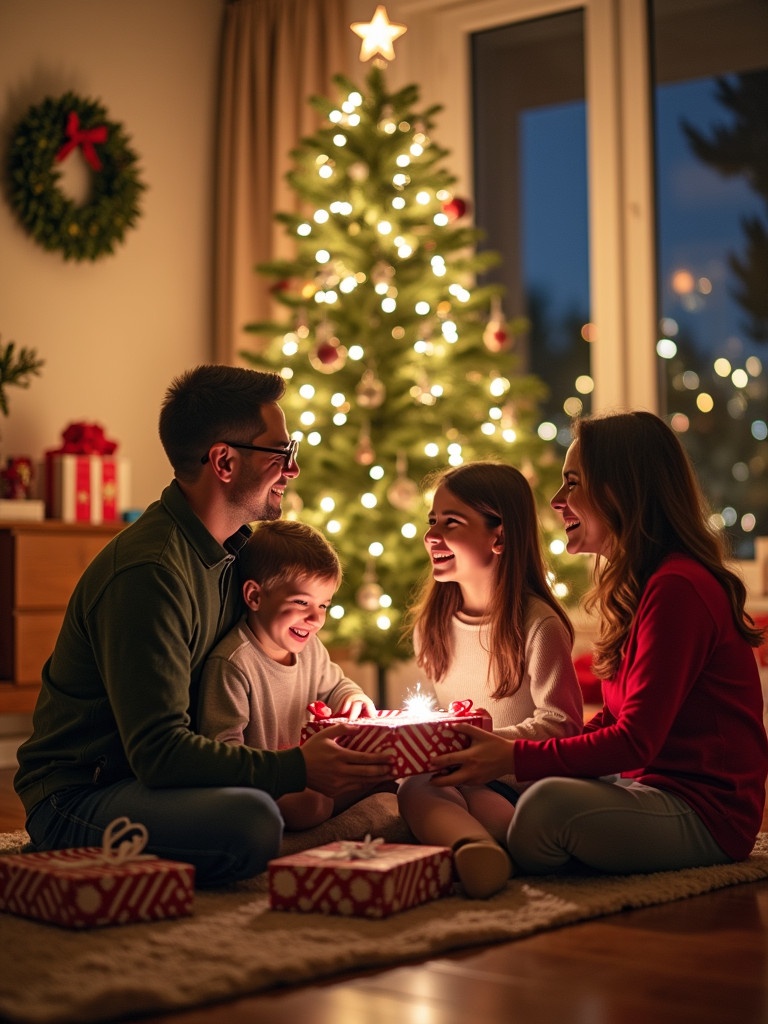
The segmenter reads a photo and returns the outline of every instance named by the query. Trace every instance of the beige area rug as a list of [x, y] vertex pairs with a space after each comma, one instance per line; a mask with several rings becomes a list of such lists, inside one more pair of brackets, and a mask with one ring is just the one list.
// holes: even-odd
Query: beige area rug
[[[768, 878], [768, 833], [761, 834], [752, 856], [741, 864], [644, 875], [512, 879], [504, 892], [488, 901], [468, 901], [457, 894], [379, 921], [268, 911], [265, 874], [231, 889], [196, 893], [194, 916], [184, 919], [76, 932], [0, 913], [0, 1019], [21, 1024], [79, 1024], [182, 1009], [251, 994], [270, 987], [298, 984], [352, 970], [383, 967], [467, 947], [511, 940], [620, 911], [682, 899], [734, 884]], [[408, 841], [409, 835], [397, 817], [393, 796], [374, 796], [327, 825], [286, 841], [284, 852], [341, 838], [363, 838], [367, 831], [391, 841]], [[0, 852], [15, 852], [27, 836], [20, 832], [0, 836]]]

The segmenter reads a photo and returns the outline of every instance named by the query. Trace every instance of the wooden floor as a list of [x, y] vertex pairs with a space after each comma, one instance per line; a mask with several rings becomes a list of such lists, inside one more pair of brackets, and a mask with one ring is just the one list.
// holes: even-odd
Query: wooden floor
[[[391, 969], [335, 978], [330, 982], [282, 990], [177, 1014], [140, 1018], [146, 1024], [273, 1024], [277, 1019], [313, 1024], [594, 1024], [768, 1024], [768, 885], [767, 881], [742, 885], [666, 905], [627, 912], [528, 938]], [[0, 770], [0, 831], [23, 827], [23, 813], [11, 788], [12, 770]], [[768, 831], [768, 813], [762, 827]]]

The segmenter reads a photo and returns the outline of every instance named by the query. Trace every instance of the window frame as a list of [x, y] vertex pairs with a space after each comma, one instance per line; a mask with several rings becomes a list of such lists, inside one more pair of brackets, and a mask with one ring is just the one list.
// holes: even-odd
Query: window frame
[[591, 349], [592, 411], [638, 408], [659, 412], [658, 370], [656, 352], [655, 210], [653, 184], [653, 148], [647, 0], [478, 0], [458, 4], [441, 0], [402, 0], [390, 4], [390, 20], [408, 24], [408, 33], [402, 37], [404, 64], [391, 67], [406, 82], [408, 69], [416, 66], [424, 100], [441, 104], [440, 141], [451, 151], [451, 169], [457, 178], [457, 190], [473, 195], [470, 37], [473, 32], [572, 10], [583, 10], [587, 138], [589, 223], [590, 318], [597, 332]]

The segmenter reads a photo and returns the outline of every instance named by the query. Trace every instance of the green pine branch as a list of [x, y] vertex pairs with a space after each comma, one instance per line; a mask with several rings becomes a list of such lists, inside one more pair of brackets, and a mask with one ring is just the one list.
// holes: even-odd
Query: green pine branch
[[9, 413], [8, 397], [5, 390], [7, 386], [29, 387], [31, 377], [39, 374], [45, 362], [38, 358], [36, 350], [24, 347], [17, 348], [13, 340], [4, 346], [0, 336], [0, 412], [7, 417]]

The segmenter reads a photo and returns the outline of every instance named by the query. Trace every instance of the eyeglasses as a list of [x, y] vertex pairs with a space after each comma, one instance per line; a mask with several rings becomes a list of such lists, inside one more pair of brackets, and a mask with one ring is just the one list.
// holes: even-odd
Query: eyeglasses
[[[272, 447], [260, 446], [242, 442], [236, 442], [225, 440], [217, 443], [222, 443], [234, 448], [263, 452], [283, 456], [283, 468], [287, 470], [296, 459], [299, 446], [299, 441], [291, 438], [286, 447]], [[210, 459], [207, 452], [200, 460], [203, 465]]]

